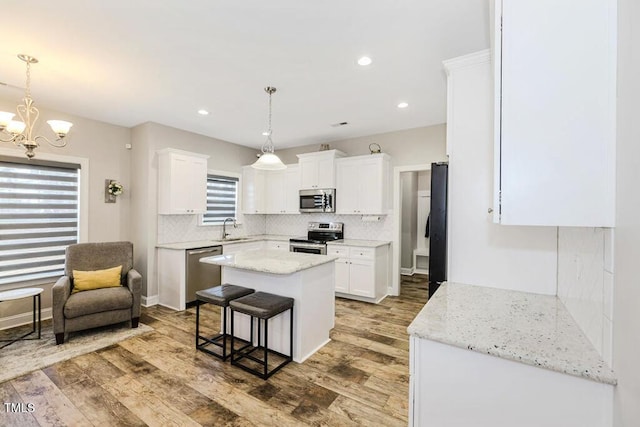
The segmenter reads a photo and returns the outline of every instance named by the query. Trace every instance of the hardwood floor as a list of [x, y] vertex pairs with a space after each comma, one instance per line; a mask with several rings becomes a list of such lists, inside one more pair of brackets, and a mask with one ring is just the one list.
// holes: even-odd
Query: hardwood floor
[[[153, 332], [130, 339], [113, 346], [69, 360], [0, 384], [0, 402], [23, 403], [24, 412], [8, 412], [5, 407], [0, 408], [0, 425], [5, 426], [199, 426], [348, 426], [352, 425], [403, 426], [408, 422], [409, 342], [406, 328], [427, 301], [427, 276], [415, 275], [403, 278], [400, 297], [389, 297], [377, 305], [342, 299], [336, 300], [336, 325], [331, 334], [332, 341], [302, 364], [292, 362], [268, 380], [264, 381], [194, 348], [195, 313], [193, 308], [183, 312], [176, 312], [159, 306], [143, 309], [141, 321], [153, 327]], [[219, 308], [211, 305], [202, 306], [201, 321], [211, 333], [219, 327]]]

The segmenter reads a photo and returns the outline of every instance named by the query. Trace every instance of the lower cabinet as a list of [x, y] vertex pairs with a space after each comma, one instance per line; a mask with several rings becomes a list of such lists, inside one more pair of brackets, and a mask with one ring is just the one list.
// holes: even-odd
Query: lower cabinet
[[389, 244], [376, 247], [360, 247], [328, 244], [327, 249], [327, 254], [340, 257], [336, 260], [335, 267], [336, 274], [335, 287], [336, 295], [341, 297], [376, 303], [382, 300], [386, 295], [389, 282]]

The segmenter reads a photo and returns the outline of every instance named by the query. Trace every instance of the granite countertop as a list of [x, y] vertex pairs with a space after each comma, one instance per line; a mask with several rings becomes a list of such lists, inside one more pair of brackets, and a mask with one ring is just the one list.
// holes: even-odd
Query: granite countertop
[[180, 250], [185, 250], [205, 247], [223, 245], [228, 245], [236, 243], [241, 243], [266, 240], [283, 241], [288, 241], [292, 236], [276, 235], [255, 235], [253, 236], [243, 236], [239, 238], [242, 240], [232, 240], [235, 238], [231, 236], [230, 240], [206, 240], [198, 241], [180, 242], [157, 244], [156, 247], [160, 248]]
[[387, 245], [391, 243], [390, 241], [364, 240], [352, 239], [343, 239], [345, 240], [333, 241], [327, 242], [328, 245], [354, 246], [363, 247], [369, 247], [373, 248]]
[[285, 275], [291, 274], [336, 260], [336, 256], [310, 254], [275, 250], [255, 250], [240, 252], [235, 254], [223, 255], [201, 258], [200, 262], [213, 264], [240, 269], [274, 274]]
[[410, 335], [467, 349], [604, 383], [615, 385], [617, 381], [614, 373], [593, 347], [559, 299], [553, 296], [444, 282], [407, 329]]

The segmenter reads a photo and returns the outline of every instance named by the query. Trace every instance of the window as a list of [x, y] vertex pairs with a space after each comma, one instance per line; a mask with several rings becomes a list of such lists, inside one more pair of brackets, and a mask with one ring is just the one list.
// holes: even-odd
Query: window
[[65, 247], [79, 241], [79, 193], [80, 165], [48, 161], [20, 159], [0, 156], [0, 285], [45, 278], [63, 276]]
[[220, 174], [209, 174], [207, 177], [207, 213], [202, 216], [202, 224], [220, 224], [228, 217], [236, 218], [238, 207], [238, 194], [239, 178], [235, 177], [219, 175]]

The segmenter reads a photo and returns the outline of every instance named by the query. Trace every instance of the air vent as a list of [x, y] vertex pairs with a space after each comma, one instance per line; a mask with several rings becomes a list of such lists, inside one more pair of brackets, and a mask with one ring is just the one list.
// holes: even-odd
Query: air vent
[[339, 127], [343, 126], [348, 125], [348, 122], [344, 121], [345, 122], [342, 122], [331, 124], [331, 127]]

